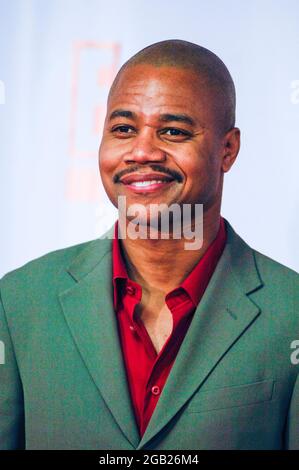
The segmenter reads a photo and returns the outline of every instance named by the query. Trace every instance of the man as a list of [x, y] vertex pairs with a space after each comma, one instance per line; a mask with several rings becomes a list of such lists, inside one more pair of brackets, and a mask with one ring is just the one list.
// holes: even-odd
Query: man
[[[145, 209], [138, 220], [147, 233], [152, 226], [150, 207], [164, 203], [156, 228], [156, 237], [128, 237], [126, 231], [134, 221], [129, 210], [123, 224], [120, 220], [102, 238], [48, 254], [5, 276], [0, 283], [1, 299], [1, 339], [5, 345], [5, 364], [1, 365], [0, 416], [0, 448], [5, 449], [159, 449], [299, 449], [299, 390], [298, 369], [294, 347], [299, 334], [298, 277], [296, 273], [252, 249], [236, 234], [228, 222], [220, 216], [223, 176], [231, 168], [239, 152], [240, 132], [235, 126], [235, 90], [230, 74], [220, 59], [211, 52], [197, 45], [179, 40], [170, 40], [151, 45], [138, 53], [123, 66], [114, 81], [108, 98], [107, 113], [99, 155], [100, 176], [114, 206], [124, 199], [128, 208], [136, 204]], [[196, 225], [195, 206], [203, 204], [203, 241], [196, 249], [186, 249], [186, 236], [162, 238], [162, 213], [173, 204], [180, 208], [191, 207], [190, 229]]]

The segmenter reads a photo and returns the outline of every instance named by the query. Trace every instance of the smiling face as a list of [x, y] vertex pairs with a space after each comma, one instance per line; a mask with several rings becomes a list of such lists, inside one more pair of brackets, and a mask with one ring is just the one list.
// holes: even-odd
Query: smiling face
[[235, 128], [225, 133], [220, 126], [221, 107], [211, 89], [200, 77], [191, 70], [167, 66], [159, 67], [146, 64], [131, 66], [123, 71], [109, 98], [102, 140], [99, 151], [99, 164], [102, 181], [109, 198], [117, 208], [117, 196], [126, 196], [127, 206], [136, 203], [145, 205], [166, 203], [169, 207], [172, 203], [185, 204], [203, 203], [204, 212], [214, 207], [220, 207], [223, 173], [229, 169], [237, 155], [239, 146], [239, 131]]

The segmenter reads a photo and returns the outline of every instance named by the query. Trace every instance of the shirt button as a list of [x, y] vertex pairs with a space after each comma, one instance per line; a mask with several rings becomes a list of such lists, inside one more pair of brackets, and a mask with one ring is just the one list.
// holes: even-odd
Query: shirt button
[[127, 286], [126, 289], [127, 294], [132, 295], [134, 295], [136, 290], [133, 286]]
[[129, 327], [131, 331], [135, 331], [135, 327], [132, 325], [129, 326]]
[[160, 394], [160, 390], [159, 386], [156, 385], [152, 387], [151, 391], [153, 395], [158, 395]]

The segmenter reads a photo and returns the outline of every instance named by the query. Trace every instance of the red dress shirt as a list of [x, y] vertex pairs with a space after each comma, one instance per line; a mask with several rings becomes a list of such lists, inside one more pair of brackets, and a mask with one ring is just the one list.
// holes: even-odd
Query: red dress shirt
[[126, 267], [121, 250], [120, 241], [117, 236], [118, 232], [118, 220], [115, 224], [112, 251], [114, 298], [114, 308], [117, 315], [121, 345], [133, 407], [141, 436], [143, 435], [156, 405], [181, 344], [184, 338], [198, 304], [207, 286], [226, 243], [226, 233], [224, 220], [221, 216], [219, 230], [216, 237], [192, 271], [179, 286], [168, 293], [165, 297], [165, 301], [173, 317], [173, 326], [172, 331], [158, 355], [148, 333], [140, 318], [134, 313], [135, 307], [140, 301], [142, 297], [142, 289], [140, 285], [128, 278]]

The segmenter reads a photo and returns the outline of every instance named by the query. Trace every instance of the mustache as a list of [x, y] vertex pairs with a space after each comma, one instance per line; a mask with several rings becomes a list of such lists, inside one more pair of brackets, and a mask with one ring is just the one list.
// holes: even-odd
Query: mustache
[[[154, 171], [170, 176], [175, 180], [181, 183], [183, 179], [182, 175], [175, 170], [171, 170], [162, 166], [158, 164], [151, 164], [146, 167], [148, 170], [149, 168], [153, 171]], [[129, 174], [140, 171], [140, 173], [144, 173], [144, 167], [136, 166], [131, 166], [131, 167], [123, 170], [113, 176], [113, 183], [118, 183], [123, 176]]]

